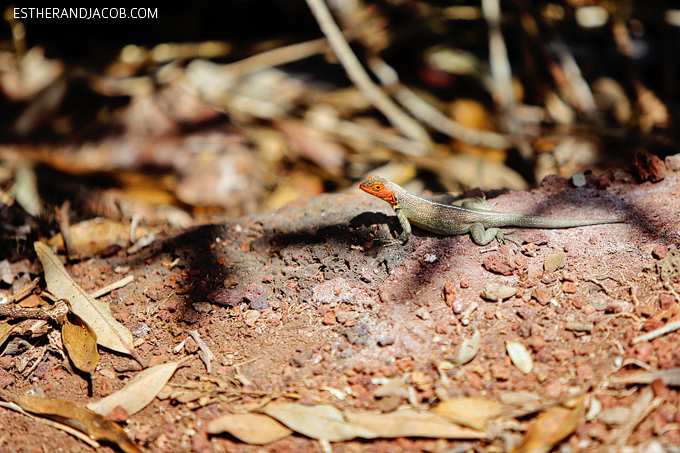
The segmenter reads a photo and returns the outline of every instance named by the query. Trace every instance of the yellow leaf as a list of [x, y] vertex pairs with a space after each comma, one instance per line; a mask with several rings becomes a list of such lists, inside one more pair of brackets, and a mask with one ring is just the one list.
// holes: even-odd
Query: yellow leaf
[[546, 453], [552, 450], [561, 441], [574, 432], [584, 414], [584, 402], [585, 398], [582, 396], [576, 400], [573, 408], [561, 407], [560, 406], [554, 407], [539, 416], [534, 424], [527, 433], [522, 443], [511, 451], [511, 453]]
[[442, 402], [435, 407], [430, 411], [450, 421], [476, 429], [485, 429], [488, 420], [498, 417], [505, 409], [504, 405], [496, 401], [488, 399], [469, 397], [467, 398], [459, 398]]
[[92, 375], [98, 363], [99, 357], [97, 346], [97, 338], [92, 328], [79, 317], [73, 313], [68, 313], [63, 319], [63, 323], [61, 329], [63, 345], [75, 367], [84, 372]]
[[126, 453], [143, 453], [131, 440], [120, 426], [101, 415], [91, 411], [81, 405], [67, 401], [22, 395], [15, 398], [15, 403], [28, 412], [55, 420], [72, 427], [88, 435], [93, 439], [107, 441], [115, 443]]
[[[91, 256], [102, 252], [108, 247], [112, 245], [117, 244], [126, 249], [130, 244], [130, 223], [103, 218], [96, 218], [87, 220], [71, 226], [69, 231], [72, 238], [77, 252], [84, 256]], [[60, 232], [48, 240], [48, 245], [56, 248], [62, 252], [64, 248], [63, 238]], [[137, 228], [136, 236], [140, 237], [150, 233], [154, 230], [140, 224]]]

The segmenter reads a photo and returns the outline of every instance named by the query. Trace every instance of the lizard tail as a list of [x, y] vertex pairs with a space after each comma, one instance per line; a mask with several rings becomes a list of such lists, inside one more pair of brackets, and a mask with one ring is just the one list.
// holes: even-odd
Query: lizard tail
[[492, 226], [511, 226], [523, 228], [544, 228], [548, 229], [567, 228], [602, 224], [619, 223], [625, 222], [625, 219], [621, 218], [595, 219], [560, 219], [520, 214], [509, 214], [501, 224]]

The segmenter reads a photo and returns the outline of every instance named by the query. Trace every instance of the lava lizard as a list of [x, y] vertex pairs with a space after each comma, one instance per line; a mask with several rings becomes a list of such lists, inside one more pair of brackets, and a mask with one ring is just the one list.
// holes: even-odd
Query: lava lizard
[[625, 222], [620, 218], [583, 220], [567, 219], [557, 219], [514, 213], [493, 212], [492, 207], [483, 199], [463, 202], [461, 207], [434, 202], [411, 193], [389, 180], [373, 175], [360, 184], [360, 189], [389, 203], [395, 211], [403, 231], [397, 239], [391, 239], [388, 244], [405, 244], [411, 236], [411, 224], [434, 233], [447, 236], [470, 233], [474, 242], [481, 246], [488, 244], [495, 238], [502, 244], [506, 241], [500, 227], [513, 226], [523, 228], [568, 228], [592, 225]]

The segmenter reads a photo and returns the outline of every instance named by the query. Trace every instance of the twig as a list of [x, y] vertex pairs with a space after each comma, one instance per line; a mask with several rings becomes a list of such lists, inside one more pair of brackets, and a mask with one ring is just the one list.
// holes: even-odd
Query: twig
[[[597, 285], [602, 288], [605, 293], [609, 296], [613, 298], [617, 298], [612, 294], [612, 290], [608, 289], [604, 284], [591, 277], [587, 277], [583, 280], [589, 281]], [[614, 278], [607, 276], [607, 277], [612, 279], [616, 281]], [[621, 283], [619, 282], [617, 281], [617, 283]]]
[[293, 44], [263, 52], [233, 63], [226, 65], [219, 70], [234, 77], [238, 77], [270, 67], [277, 66], [301, 60], [323, 52], [328, 48], [328, 42], [324, 37], [316, 40]]
[[56, 218], [62, 237], [64, 245], [68, 258], [72, 260], [77, 258], [77, 254], [76, 247], [70, 234], [70, 224], [69, 219], [70, 201], [66, 200], [56, 211]]
[[8, 297], [6, 304], [11, 304], [28, 296], [34, 289], [37, 285], [40, 279], [38, 276], [33, 281], [27, 284], [14, 294]]
[[577, 108], [593, 119], [597, 117], [597, 109], [592, 91], [586, 80], [585, 80], [573, 55], [566, 44], [561, 39], [554, 39], [552, 43], [552, 48], [558, 56], [560, 61], [560, 65], [564, 73], [565, 79], [577, 103]]
[[629, 289], [630, 287], [631, 297], [633, 300], [636, 307], [640, 304], [640, 302], [637, 296], [637, 287], [634, 286], [629, 282], [628, 281], [620, 270], [616, 270], [619, 274], [624, 283], [626, 284]]
[[0, 305], [0, 316], [5, 316], [11, 319], [24, 318], [30, 319], [53, 320], [59, 322], [69, 311], [69, 304], [63, 300], [59, 300], [52, 306], [45, 308], [44, 307], [30, 308], [22, 307], [18, 305]]
[[676, 322], [671, 322], [660, 328], [634, 338], [631, 340], [631, 344], [634, 345], [657, 338], [667, 333], [680, 329], [680, 321], [674, 321]]
[[[519, 21], [527, 36], [532, 39], [541, 52], [540, 56], [546, 63], [547, 68], [557, 86], [568, 103], [591, 118], [596, 119], [598, 114], [595, 103], [593, 94], [588, 83], [584, 78], [576, 60], [570, 50], [556, 32], [552, 31], [552, 35], [547, 39], [539, 34], [539, 27], [533, 15], [529, 12], [530, 8], [523, 1], [518, 1], [518, 6], [523, 12]], [[548, 41], [554, 44], [550, 47], [545, 43]], [[558, 62], [553, 55], [552, 51], [557, 54]]]
[[664, 282], [663, 284], [665, 288], [673, 294], [678, 302], [680, 302], [680, 296], [668, 282]]
[[130, 275], [126, 277], [106, 286], [99, 289], [90, 293], [90, 296], [94, 298], [98, 298], [116, 289], [121, 288], [134, 281], [134, 275]]
[[375, 145], [382, 146], [407, 155], [413, 153], [413, 140], [406, 138], [401, 135], [395, 134], [385, 128], [365, 125], [346, 120], [342, 120], [335, 118], [329, 122], [327, 117], [321, 118], [312, 114], [308, 114], [309, 123], [315, 128], [328, 133], [351, 140], [370, 143], [373, 152]]
[[22, 372], [23, 376], [29, 377], [32, 372], [40, 365], [44, 358], [47, 351], [48, 350], [44, 347], [40, 347], [37, 351], [38, 354], [36, 359], [33, 363], [28, 369], [24, 369]]
[[654, 398], [654, 394], [650, 386], [643, 388], [640, 395], [631, 407], [629, 418], [621, 428], [613, 443], [609, 445], [607, 451], [613, 453], [622, 451], [636, 427], [654, 410], [665, 400], [665, 397], [658, 397]]
[[513, 137], [522, 157], [528, 160], [532, 155], [532, 150], [522, 131], [522, 126], [518, 119], [517, 108], [512, 81], [512, 73], [504, 40], [500, 26], [501, 19], [500, 6], [500, 0], [482, 0], [482, 11], [489, 28], [489, 41], [490, 65], [494, 87], [494, 95], [503, 110], [506, 126]]
[[214, 355], [205, 343], [198, 332], [194, 330], [191, 331], [189, 331], [190, 336], [195, 340], [199, 348], [199, 356], [203, 361], [206, 366], [207, 373], [210, 374], [211, 372], [211, 364], [212, 360], [216, 360]]
[[130, 220], [129, 240], [130, 244], [135, 244], [135, 243], [137, 239], [136, 235], [137, 231], [137, 228], [141, 220], [141, 216], [137, 213], [132, 216], [131, 222]]
[[421, 125], [401, 111], [397, 105], [383, 93], [380, 89], [370, 78], [354, 53], [337, 25], [323, 0], [305, 0], [314, 15], [321, 29], [345, 70], [349, 78], [374, 106], [397, 128], [408, 137], [415, 140], [413, 154], [423, 154], [431, 144], [430, 136]]
[[400, 83], [397, 72], [380, 58], [372, 57], [367, 61], [374, 74], [379, 78], [381, 82], [397, 101], [402, 105], [415, 117], [434, 129], [453, 138], [474, 146], [482, 146], [490, 148], [511, 148], [514, 144], [512, 138], [492, 131], [477, 130], [463, 125], [448, 118], [440, 111], [428, 103], [411, 90]]

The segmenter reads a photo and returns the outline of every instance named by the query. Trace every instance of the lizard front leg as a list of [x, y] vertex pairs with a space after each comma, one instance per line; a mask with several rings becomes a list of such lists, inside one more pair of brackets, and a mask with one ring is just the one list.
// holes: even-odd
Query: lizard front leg
[[411, 225], [407, 217], [401, 208], [395, 207], [394, 210], [400, 223], [402, 229], [402, 233], [395, 239], [391, 239], [385, 242], [386, 245], [395, 245], [397, 244], [402, 245], [406, 243], [409, 239], [412, 233]]

